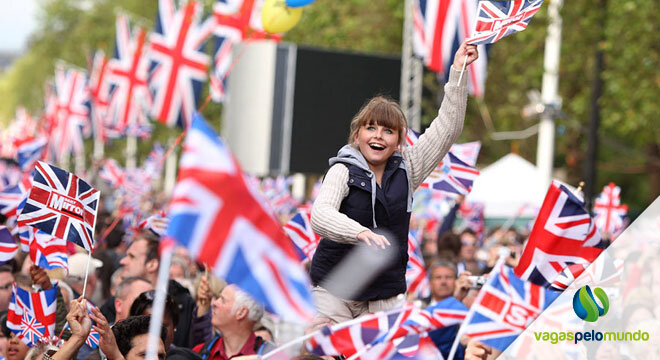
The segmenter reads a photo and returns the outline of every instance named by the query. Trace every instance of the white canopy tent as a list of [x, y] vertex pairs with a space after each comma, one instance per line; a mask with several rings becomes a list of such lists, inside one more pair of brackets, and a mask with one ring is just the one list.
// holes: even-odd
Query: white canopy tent
[[535, 218], [548, 189], [542, 186], [545, 182], [536, 166], [518, 155], [510, 153], [480, 171], [480, 174], [474, 182], [472, 191], [467, 197], [467, 201], [480, 202], [484, 204], [484, 214], [486, 218], [502, 218], [507, 219], [515, 217], [526, 218]]

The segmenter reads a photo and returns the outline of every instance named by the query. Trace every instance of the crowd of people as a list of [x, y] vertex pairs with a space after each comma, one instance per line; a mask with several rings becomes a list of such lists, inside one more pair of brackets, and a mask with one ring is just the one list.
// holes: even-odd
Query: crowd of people
[[[470, 308], [481, 286], [498, 259], [505, 258], [507, 265], [515, 266], [520, 256], [528, 231], [508, 227], [476, 230], [456, 227], [454, 215], [463, 197], [456, 198], [454, 207], [446, 217], [429, 223], [411, 216], [413, 193], [448, 151], [461, 132], [467, 99], [467, 77], [462, 71], [478, 57], [475, 46], [463, 44], [455, 56], [439, 115], [414, 145], [405, 147], [406, 119], [398, 105], [387, 98], [377, 97], [368, 101], [352, 121], [348, 142], [332, 160], [311, 211], [311, 224], [315, 233], [322, 237], [308, 267], [317, 314], [307, 331], [347, 321], [368, 313], [393, 309], [407, 301], [415, 301], [424, 308], [452, 297]], [[0, 267], [0, 356], [10, 359], [141, 359], [146, 356], [150, 318], [161, 261], [159, 232], [149, 228], [125, 230], [118, 220], [124, 215], [119, 208], [113, 213], [99, 213], [97, 231], [98, 243], [90, 261], [83, 248], [69, 249], [67, 274], [49, 272], [33, 263], [26, 252]], [[226, 283], [190, 256], [185, 248], [179, 246], [173, 250], [166, 302], [157, 354], [160, 359], [226, 359], [267, 354], [282, 344], [276, 316], [265, 313], [264, 307], [236, 285]], [[13, 285], [31, 291], [57, 289], [56, 336], [44, 338], [30, 349], [7, 325], [7, 313], [11, 303]], [[348, 299], [326, 282], [353, 250], [362, 244], [374, 250], [391, 249], [393, 259], [362, 287], [354, 290]], [[416, 229], [428, 277], [428, 293], [408, 293], [406, 278], [408, 255], [408, 233]], [[457, 357], [467, 359], [487, 359], [497, 352], [476, 341], [461, 338]], [[430, 336], [438, 349], [446, 358], [457, 333], [444, 333], [444, 338]], [[655, 316], [655, 309], [639, 304], [623, 311], [633, 318]], [[296, 359], [318, 359], [302, 349]], [[91, 332], [98, 334], [98, 347], [88, 341]], [[351, 284], [352, 278], [339, 278], [340, 283]], [[594, 349], [597, 354], [611, 349]]]

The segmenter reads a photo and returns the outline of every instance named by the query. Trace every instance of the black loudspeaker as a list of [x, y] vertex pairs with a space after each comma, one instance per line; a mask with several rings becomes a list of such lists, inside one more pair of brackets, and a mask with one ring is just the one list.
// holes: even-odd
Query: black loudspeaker
[[347, 143], [350, 121], [366, 101], [377, 95], [386, 95], [397, 101], [399, 97], [401, 62], [399, 57], [370, 55], [310, 48], [287, 43], [277, 44], [267, 41], [243, 44], [233, 51], [241, 56], [229, 78], [227, 99], [223, 116], [223, 134], [246, 170], [256, 175], [300, 173], [322, 173], [328, 169], [328, 159]]

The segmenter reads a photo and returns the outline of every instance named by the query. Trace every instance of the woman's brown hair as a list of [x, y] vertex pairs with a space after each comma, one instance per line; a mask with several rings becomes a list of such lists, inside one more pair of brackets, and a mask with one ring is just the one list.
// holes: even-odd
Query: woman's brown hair
[[378, 125], [390, 128], [398, 132], [399, 138], [399, 145], [403, 146], [405, 143], [408, 126], [405, 116], [398, 103], [390, 98], [383, 96], [376, 96], [365, 103], [357, 114], [355, 115], [350, 124], [350, 132], [348, 140], [348, 144], [353, 144], [356, 136], [361, 127], [367, 125]]

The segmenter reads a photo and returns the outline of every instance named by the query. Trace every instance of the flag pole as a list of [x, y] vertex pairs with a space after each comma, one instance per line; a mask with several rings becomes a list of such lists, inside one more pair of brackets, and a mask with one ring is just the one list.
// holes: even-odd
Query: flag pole
[[160, 339], [160, 335], [169, 281], [169, 273], [172, 255], [172, 249], [168, 247], [175, 245], [173, 243], [165, 245], [170, 249], [162, 248], [158, 276], [156, 286], [155, 297], [153, 302], [149, 325], [147, 348], [147, 353], [145, 359], [157, 359], [157, 354], [158, 342]]
[[310, 338], [314, 336], [318, 331], [315, 331], [311, 333], [298, 338], [296, 338], [278, 347], [261, 357], [262, 360], [265, 360], [280, 352], [280, 351], [284, 349], [292, 346], [298, 343], [303, 342]]
[[466, 68], [466, 64], [468, 56], [466, 53], [464, 60], [464, 61], [459, 78], [458, 83], [460, 85], [464, 72]]
[[82, 297], [85, 298], [85, 295], [88, 278], [89, 273], [89, 269], [91, 260], [91, 249], [88, 253], [88, 257], [87, 261], [86, 268], [84, 283], [82, 293]]

